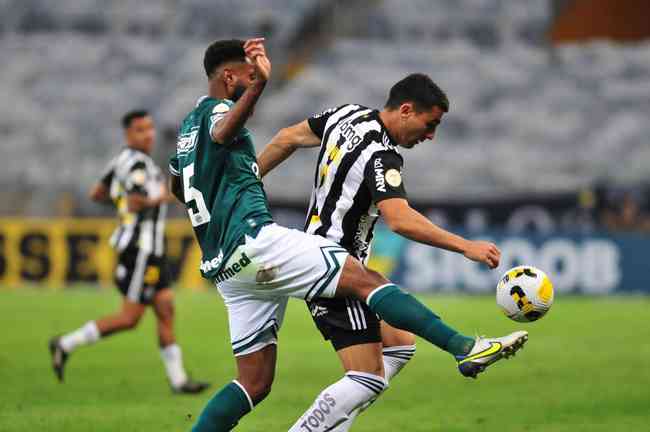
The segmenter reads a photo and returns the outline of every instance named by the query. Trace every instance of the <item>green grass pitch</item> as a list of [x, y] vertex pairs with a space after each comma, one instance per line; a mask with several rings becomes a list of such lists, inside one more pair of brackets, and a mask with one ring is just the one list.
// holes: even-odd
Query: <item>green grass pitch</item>
[[[521, 325], [509, 321], [497, 310], [492, 297], [422, 297], [445, 320], [464, 332], [497, 335], [523, 327], [531, 333], [528, 345], [515, 358], [498, 363], [475, 381], [460, 377], [450, 356], [419, 340], [417, 355], [379, 401], [358, 419], [353, 431], [487, 431], [602, 432], [650, 430], [650, 298], [598, 298], [556, 297], [556, 304], [547, 317], [536, 323]], [[0, 291], [0, 431], [111, 431], [187, 431], [209, 396], [174, 396], [168, 389], [158, 351], [151, 311], [136, 330], [76, 351], [68, 364], [66, 384], [57, 384], [51, 371], [46, 345], [50, 335], [75, 328], [92, 318], [113, 311], [119, 304], [119, 296], [110, 290], [68, 290], [55, 292], [28, 289]], [[239, 424], [237, 430], [267, 432], [286, 431], [322, 389], [342, 375], [335, 353], [321, 338], [302, 303], [294, 300], [290, 305], [280, 337], [278, 369], [272, 394]], [[211, 380], [214, 390], [233, 377], [234, 365], [228, 342], [227, 322], [223, 304], [216, 293], [183, 293], [177, 297], [177, 330], [188, 370], [196, 377]]]

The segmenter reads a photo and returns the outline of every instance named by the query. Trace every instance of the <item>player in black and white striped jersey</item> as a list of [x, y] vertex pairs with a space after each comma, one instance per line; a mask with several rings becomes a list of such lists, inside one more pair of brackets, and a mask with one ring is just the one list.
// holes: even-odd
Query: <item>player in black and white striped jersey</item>
[[[498, 265], [500, 252], [493, 243], [468, 240], [439, 228], [409, 206], [402, 178], [403, 161], [397, 147], [411, 148], [423, 141], [433, 139], [436, 129], [450, 106], [446, 95], [427, 75], [413, 73], [392, 87], [385, 108], [381, 111], [350, 104], [327, 110], [300, 123], [280, 131], [258, 157], [260, 173], [265, 175], [299, 148], [320, 146], [308, 216], [305, 227], [308, 233], [321, 235], [342, 245], [353, 256], [365, 263], [369, 255], [374, 226], [380, 214], [391, 230], [412, 240], [464, 254], [468, 259], [481, 262], [493, 268]], [[325, 338], [331, 341], [348, 375], [371, 390], [376, 389], [375, 398], [382, 392], [381, 379], [389, 381], [399, 372], [415, 353], [415, 340], [412, 334], [381, 322], [365, 303], [353, 298], [314, 299], [309, 305], [315, 322]], [[461, 374], [473, 377], [498, 358], [485, 359], [471, 371], [462, 364], [465, 358], [477, 358], [488, 354], [491, 344], [519, 348], [528, 337], [524, 331], [498, 339], [472, 338], [460, 335], [450, 342], [438, 346], [456, 356]], [[343, 432], [349, 430], [355, 417], [375, 399], [367, 399], [345, 415], [336, 419], [322, 410], [324, 396], [332, 392], [329, 386], [290, 431], [302, 430]]]
[[[126, 146], [118, 155], [109, 162], [101, 179], [101, 185], [109, 191], [110, 197], [115, 204], [120, 220], [120, 224], [114, 232], [110, 240], [111, 245], [120, 253], [129, 250], [138, 250], [143, 254], [164, 257], [164, 241], [165, 219], [167, 211], [167, 203], [159, 198], [163, 197], [165, 185], [165, 179], [160, 169], [155, 163], [149, 154]], [[156, 204], [138, 211], [130, 211], [128, 204], [130, 194], [147, 197], [153, 200], [152, 204]]]
[[90, 196], [95, 202], [112, 202], [118, 213], [120, 223], [109, 241], [118, 254], [118, 261], [115, 272], [115, 282], [124, 299], [121, 310], [113, 315], [89, 322], [80, 328], [50, 341], [53, 368], [59, 380], [63, 381], [64, 368], [69, 355], [77, 347], [90, 344], [110, 335], [134, 328], [140, 320], [147, 305], [152, 305], [157, 319], [158, 335], [161, 354], [172, 390], [179, 393], [198, 393], [207, 388], [208, 384], [190, 379], [184, 369], [181, 350], [177, 344], [174, 332], [174, 299], [167, 268], [164, 241], [165, 220], [168, 195], [165, 178], [150, 155], [154, 144], [155, 129], [152, 117], [146, 111], [136, 110], [126, 114], [122, 121], [127, 145], [109, 162], [100, 179], [91, 191]]
[[[369, 256], [374, 228], [379, 216], [377, 204], [384, 200], [394, 198], [406, 199], [406, 193], [401, 178], [403, 160], [396, 145], [383, 124], [378, 111], [352, 104], [328, 110], [307, 120], [309, 127], [322, 141], [315, 173], [309, 211], [305, 225], [305, 231], [334, 240], [365, 264]], [[309, 304], [315, 322], [325, 338], [331, 341], [335, 349], [340, 352], [351, 346], [381, 342], [380, 322], [364, 303], [356, 299], [319, 299]], [[398, 331], [401, 349], [412, 356], [415, 352], [414, 339], [412, 335]]]

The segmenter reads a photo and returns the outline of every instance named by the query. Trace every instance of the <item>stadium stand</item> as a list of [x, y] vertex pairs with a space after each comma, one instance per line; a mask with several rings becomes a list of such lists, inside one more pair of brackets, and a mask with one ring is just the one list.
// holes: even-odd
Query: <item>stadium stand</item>
[[[339, 4], [330, 40], [322, 44], [291, 83], [266, 94], [251, 125], [260, 147], [280, 128], [332, 105], [351, 102], [380, 107], [391, 84], [411, 71], [427, 72], [448, 92], [453, 106], [434, 144], [425, 143], [406, 154], [408, 192], [417, 200], [571, 190], [605, 178], [620, 182], [638, 182], [648, 177], [650, 123], [646, 121], [650, 106], [650, 43], [619, 45], [601, 41], [579, 46], [548, 47], [544, 34], [550, 14], [544, 2], [488, 0], [415, 0], [407, 2], [375, 1], [353, 13]], [[0, 185], [16, 185], [11, 193], [33, 198], [25, 211], [4, 204], [3, 213], [52, 214], [54, 192], [66, 191], [79, 199], [69, 212], [87, 214], [99, 211], [80, 198], [109, 156], [120, 146], [119, 116], [130, 107], [143, 106], [154, 111], [162, 137], [156, 156], [161, 161], [172, 151], [174, 131], [182, 117], [204, 90], [204, 77], [200, 66], [204, 47], [209, 40], [223, 36], [271, 33], [272, 56], [290, 48], [287, 42], [317, 2], [313, 0], [226, 0], [216, 6], [197, 0], [139, 1], [61, 0], [55, 8], [45, 0], [3, 1], [0, 6], [3, 15], [0, 45], [2, 56], [0, 92], [7, 103], [0, 105], [1, 148], [7, 156], [0, 172]], [[287, 168], [273, 174], [268, 189], [273, 200], [302, 202], [309, 191], [314, 154], [306, 151], [288, 163]]]

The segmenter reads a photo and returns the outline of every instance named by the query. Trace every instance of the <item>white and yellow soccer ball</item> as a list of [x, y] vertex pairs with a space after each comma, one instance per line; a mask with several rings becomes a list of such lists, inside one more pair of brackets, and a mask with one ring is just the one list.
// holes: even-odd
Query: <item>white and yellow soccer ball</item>
[[551, 281], [543, 271], [532, 266], [524, 265], [512, 268], [505, 273], [497, 285], [496, 296], [497, 303], [507, 317], [518, 322], [529, 322], [538, 320], [548, 312], [554, 302], [554, 290]]

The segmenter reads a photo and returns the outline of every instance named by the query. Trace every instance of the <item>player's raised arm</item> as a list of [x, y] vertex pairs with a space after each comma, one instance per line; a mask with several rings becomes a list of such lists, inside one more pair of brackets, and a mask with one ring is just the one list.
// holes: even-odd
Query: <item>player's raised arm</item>
[[296, 149], [300, 148], [315, 147], [319, 145], [321, 140], [310, 127], [308, 120], [305, 120], [299, 123], [280, 130], [257, 157], [261, 176], [263, 177], [278, 165], [291, 156]]
[[423, 215], [411, 207], [405, 198], [392, 198], [380, 201], [377, 205], [388, 227], [394, 232], [415, 241], [432, 246], [455, 252], [461, 253], [469, 259], [486, 264], [491, 268], [497, 268], [500, 258], [500, 251], [493, 243], [482, 241], [471, 241], [438, 227]]
[[[214, 126], [211, 130], [212, 139], [217, 143], [224, 145], [230, 144], [243, 127], [245, 123], [252, 113], [255, 105], [262, 93], [271, 74], [271, 64], [266, 54], [263, 38], [248, 39], [243, 46], [247, 62], [251, 63], [249, 82], [241, 96], [228, 112]], [[229, 81], [230, 73], [228, 67], [225, 67], [216, 73], [225, 75], [225, 82]], [[220, 79], [219, 82], [215, 81], [215, 85], [222, 81]]]

